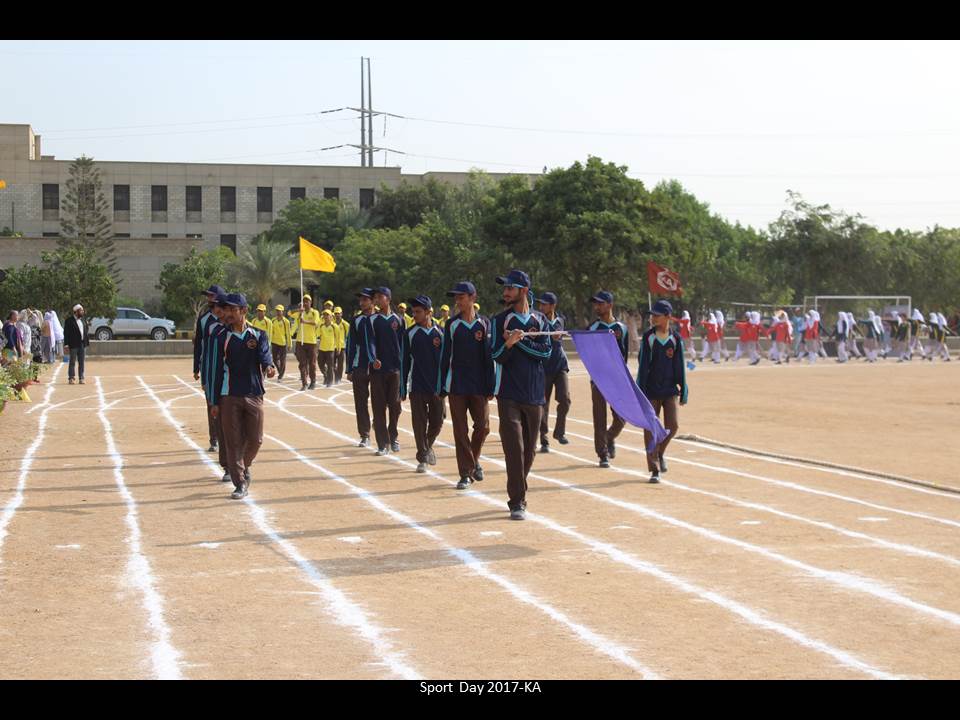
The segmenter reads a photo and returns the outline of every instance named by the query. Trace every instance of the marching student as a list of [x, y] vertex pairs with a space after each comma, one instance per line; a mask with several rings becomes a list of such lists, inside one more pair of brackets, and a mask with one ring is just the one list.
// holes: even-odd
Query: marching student
[[250, 327], [246, 322], [247, 300], [241, 293], [229, 293], [224, 300], [226, 328], [217, 337], [223, 339], [223, 354], [212, 377], [215, 403], [214, 413], [219, 415], [225, 444], [230, 475], [235, 487], [230, 498], [241, 499], [247, 496], [251, 478], [250, 469], [258, 453], [263, 437], [263, 373], [270, 379], [277, 373], [273, 365], [266, 333]]
[[894, 338], [894, 352], [899, 355], [898, 362], [904, 362], [909, 359], [908, 355], [909, 351], [908, 346], [909, 325], [900, 315], [897, 311], [892, 311], [893, 320], [891, 323], [891, 334]]
[[444, 304], [440, 306], [440, 316], [434, 319], [440, 327], [444, 329], [449, 319], [450, 309], [448, 305]]
[[920, 352], [922, 359], [927, 359], [926, 352], [920, 337], [921, 331], [925, 326], [923, 315], [918, 308], [914, 308], [909, 322], [910, 330], [910, 337], [907, 360], [912, 360], [913, 351], [917, 350]]
[[816, 309], [812, 309], [810, 312], [812, 318], [815, 324], [815, 345], [817, 354], [824, 358], [828, 358], [828, 355], [823, 345], [822, 339], [823, 331], [824, 330], [820, 313]]
[[785, 360], [789, 365], [791, 354], [791, 337], [792, 325], [785, 311], [781, 309], [775, 317], [775, 321], [771, 328], [773, 336], [773, 344], [771, 348], [770, 360], [776, 359], [776, 364], [782, 364]]
[[322, 313], [322, 323], [318, 329], [318, 351], [319, 365], [323, 376], [324, 386], [328, 388], [334, 384], [334, 366], [337, 342], [341, 330], [334, 324], [332, 310], [324, 309]]
[[834, 334], [836, 341], [837, 355], [836, 362], [840, 363], [844, 363], [848, 361], [847, 344], [849, 333], [848, 321], [845, 312], [838, 312], [837, 322]]
[[730, 357], [730, 353], [726, 346], [725, 339], [725, 332], [726, 320], [723, 312], [719, 309], [717, 309], [715, 315], [716, 315], [717, 327], [719, 335], [718, 346], [719, 352], [722, 356], [725, 362], [729, 361]]
[[[378, 447], [376, 454], [381, 456], [400, 451], [397, 426], [401, 412], [400, 393], [400, 377], [403, 371], [403, 340], [406, 330], [404, 320], [391, 310], [391, 289], [384, 286], [376, 289], [373, 299], [379, 310], [371, 319], [372, 332], [370, 381], [374, 431]], [[386, 419], [389, 411], [389, 425]]]
[[747, 346], [750, 333], [750, 313], [746, 312], [741, 320], [735, 322], [734, 326], [738, 334], [738, 339], [734, 354], [733, 361], [737, 362], [741, 356], [746, 353]]
[[201, 341], [201, 359], [199, 376], [208, 407], [208, 417], [212, 418], [214, 437], [218, 440], [217, 444], [212, 444], [208, 451], [218, 451], [218, 461], [223, 471], [222, 482], [231, 482], [226, 445], [224, 440], [221, 418], [212, 411], [216, 405], [217, 392], [216, 387], [222, 383], [222, 377], [216, 374], [217, 368], [221, 366], [223, 356], [225, 325], [228, 307], [226, 303], [226, 294], [220, 293], [212, 309], [213, 319], [207, 322], [204, 329], [204, 336]]
[[[551, 347], [551, 357], [544, 363], [545, 381], [545, 398], [540, 427], [540, 452], [549, 452], [548, 433], [549, 435], [548, 418], [551, 395], [555, 390], [557, 405], [557, 412], [553, 436], [562, 445], [570, 443], [565, 434], [566, 417], [571, 405], [568, 377], [569, 367], [565, 351], [559, 336], [553, 336]], [[549, 325], [548, 331], [559, 332], [564, 330], [564, 320], [556, 314], [557, 296], [551, 292], [546, 292], [538, 300], [541, 312]]]
[[412, 316], [408, 314], [408, 307], [406, 303], [401, 302], [397, 307], [398, 312], [399, 316], [403, 319], [406, 329], [410, 329], [415, 323], [415, 322]]
[[413, 429], [417, 451], [417, 473], [425, 473], [427, 464], [436, 465], [436, 457], [432, 446], [443, 428], [444, 414], [444, 400], [441, 394], [441, 359], [443, 352], [444, 331], [432, 321], [432, 301], [428, 296], [419, 295], [408, 302], [416, 324], [406, 331], [404, 342], [405, 364], [401, 379], [400, 396], [402, 401], [409, 397]]
[[793, 309], [794, 314], [791, 320], [793, 341], [793, 355], [795, 359], [800, 359], [803, 353], [805, 343], [804, 332], [806, 328], [807, 318], [798, 306]]
[[360, 308], [357, 315], [351, 320], [346, 348], [347, 360], [347, 378], [352, 384], [359, 439], [357, 447], [365, 447], [369, 445], [369, 437], [371, 425], [368, 401], [370, 396], [370, 366], [374, 352], [372, 346], [373, 338], [371, 321], [374, 309], [373, 296], [374, 292], [372, 288], [362, 288], [356, 295]]
[[272, 322], [270, 318], [266, 317], [266, 304], [259, 304], [256, 309], [256, 316], [248, 323], [253, 327], [266, 333], [269, 339], [271, 332]]
[[349, 334], [350, 327], [350, 323], [343, 319], [343, 312], [341, 307], [337, 306], [333, 309], [334, 317], [334, 325], [338, 328], [337, 343], [337, 347], [334, 360], [335, 365], [334, 372], [334, 380], [335, 384], [339, 384], [342, 380], [344, 372], [346, 349], [346, 341]]
[[[459, 479], [457, 489], [466, 489], [474, 481], [482, 481], [484, 476], [480, 461], [484, 442], [490, 431], [489, 402], [495, 395], [494, 364], [491, 354], [491, 334], [489, 323], [477, 314], [475, 308], [476, 289], [472, 282], [460, 281], [446, 295], [452, 297], [456, 311], [444, 327], [443, 348], [440, 368], [443, 392], [447, 393], [454, 436]], [[472, 434], [468, 425], [468, 413], [472, 422]]]
[[847, 328], [848, 335], [847, 342], [847, 350], [850, 354], [859, 359], [863, 359], [863, 354], [859, 349], [857, 343], [857, 336], [863, 336], [859, 329], [857, 320], [855, 319], [854, 314], [850, 312], [846, 312]]
[[813, 311], [809, 311], [805, 314], [806, 322], [804, 332], [804, 344], [808, 360], [812, 364], [816, 362], [818, 355], [817, 349], [818, 327], [818, 323], [814, 318]]
[[723, 343], [723, 336], [718, 323], [715, 312], [711, 312], [706, 320], [702, 320], [700, 324], [706, 329], [707, 336], [701, 361], [705, 361], [708, 353], [710, 354], [714, 364], [719, 364], [721, 355], [720, 348]]
[[872, 363], [876, 362], [878, 354], [881, 348], [881, 344], [884, 332], [881, 318], [876, 315], [873, 310], [868, 310], [868, 319], [864, 322], [865, 328], [864, 350], [867, 357], [867, 362]]
[[285, 307], [278, 304], [275, 308], [275, 316], [272, 320], [270, 334], [271, 350], [274, 364], [277, 369], [277, 380], [282, 381], [285, 371], [287, 353], [292, 347], [291, 323], [284, 315]]
[[[659, 300], [653, 305], [651, 317], [652, 327], [644, 332], [640, 344], [637, 383], [658, 416], [663, 411], [664, 427], [668, 432], [667, 436], [657, 447], [655, 452], [647, 454], [648, 469], [651, 473], [649, 483], [660, 483], [660, 474], [668, 471], [664, 455], [667, 446], [678, 430], [678, 416], [677, 403], [685, 405], [688, 398], [688, 389], [685, 378], [682, 339], [677, 332], [670, 329], [671, 304], [665, 300]], [[644, 435], [646, 448], [652, 441], [652, 434], [646, 429]]]
[[[204, 312], [199, 315], [196, 322], [193, 340], [193, 374], [194, 380], [201, 380], [202, 355], [203, 341], [206, 335], [207, 326], [211, 323], [218, 320], [214, 312], [217, 303], [225, 294], [223, 288], [214, 284], [201, 293], [207, 296], [208, 305]], [[208, 433], [209, 441], [209, 453], [218, 450], [218, 439], [217, 424], [210, 411], [211, 405], [207, 402]]]
[[682, 318], [677, 321], [679, 332], [684, 343], [685, 353], [685, 357], [691, 361], [697, 360], [696, 351], [693, 342], [691, 326], [691, 318], [689, 312], [685, 310], [682, 314]]
[[525, 520], [527, 479], [536, 455], [536, 444], [544, 398], [544, 374], [543, 363], [551, 354], [551, 335], [525, 336], [525, 333], [549, 333], [546, 317], [531, 308], [529, 303], [530, 279], [526, 272], [515, 269], [497, 279], [497, 283], [503, 285], [503, 304], [507, 307], [491, 320], [492, 356], [497, 365], [495, 392], [497, 398], [501, 441], [504, 453], [507, 476], [508, 505], [511, 520]]
[[[615, 440], [625, 427], [625, 422], [611, 407], [612, 424], [607, 428], [607, 402], [591, 379], [595, 450], [599, 459], [599, 468], [610, 468], [610, 460], [616, 456]], [[597, 319], [587, 327], [589, 331], [608, 331], [613, 333], [616, 339], [625, 364], [627, 360], [629, 344], [628, 329], [624, 323], [616, 320], [613, 315], [613, 307], [614, 295], [608, 291], [600, 290], [591, 299]]]
[[312, 307], [312, 296], [305, 293], [297, 310], [289, 313], [294, 321], [292, 330], [295, 343], [295, 353], [298, 360], [301, 382], [301, 391], [308, 390], [307, 379], [309, 375], [309, 389], [314, 389], [316, 385], [316, 375], [318, 351], [317, 345], [318, 337], [318, 329], [321, 322], [321, 317], [319, 311]]

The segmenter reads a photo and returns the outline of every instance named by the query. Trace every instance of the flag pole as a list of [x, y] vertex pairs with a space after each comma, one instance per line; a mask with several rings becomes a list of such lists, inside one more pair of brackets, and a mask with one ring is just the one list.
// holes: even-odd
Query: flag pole
[[301, 309], [298, 318], [298, 341], [302, 346], [303, 342], [302, 338], [303, 336], [303, 323], [302, 319], [303, 311], [303, 277], [302, 260], [300, 263], [300, 292], [301, 298], [300, 303]]

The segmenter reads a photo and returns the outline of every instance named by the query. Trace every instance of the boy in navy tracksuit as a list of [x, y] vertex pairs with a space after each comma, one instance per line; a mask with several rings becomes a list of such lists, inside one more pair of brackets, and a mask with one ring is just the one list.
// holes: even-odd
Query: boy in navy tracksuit
[[[561, 445], [570, 443], [565, 436], [565, 422], [571, 403], [568, 379], [569, 366], [563, 346], [559, 336], [553, 336], [550, 358], [544, 363], [545, 381], [545, 400], [540, 427], [541, 452], [549, 452], [548, 429], [548, 414], [551, 395], [555, 391], [557, 406], [557, 412], [553, 436]], [[546, 292], [537, 300], [551, 331], [559, 332], [564, 330], [564, 319], [556, 314], [557, 296], [551, 292]]]
[[[651, 473], [649, 483], [658, 483], [660, 473], [667, 471], [664, 455], [665, 450], [678, 428], [677, 398], [681, 406], [687, 403], [688, 389], [685, 378], [683, 342], [678, 332], [670, 330], [670, 320], [673, 310], [669, 301], [659, 300], [652, 308], [651, 322], [653, 326], [643, 334], [640, 345], [637, 384], [649, 400], [658, 416], [663, 409], [664, 426], [668, 432], [667, 436], [658, 446], [655, 452], [647, 455], [648, 469]], [[648, 448], [652, 440], [651, 434], [645, 430], [645, 443]]]
[[[615, 440], [622, 431], [625, 425], [624, 421], [611, 407], [612, 421], [611, 427], [607, 428], [607, 404], [606, 400], [591, 379], [595, 449], [599, 459], [599, 466], [607, 469], [610, 465], [609, 460], [616, 457]], [[611, 331], [615, 337], [626, 365], [629, 346], [629, 338], [627, 326], [622, 322], [616, 320], [613, 315], [613, 294], [607, 291], [601, 290], [592, 297], [597, 318], [589, 327], [589, 331]]]
[[[457, 489], [466, 489], [474, 481], [483, 481], [483, 471], [479, 461], [485, 440], [489, 433], [489, 401], [494, 395], [494, 362], [491, 355], [491, 340], [489, 322], [475, 310], [476, 288], [471, 282], [462, 281], [446, 294], [454, 299], [457, 313], [445, 324], [441, 362], [442, 390], [448, 395], [453, 428], [459, 477]], [[473, 423], [472, 436], [468, 424], [468, 412]]]
[[346, 343], [347, 368], [346, 377], [352, 383], [359, 438], [358, 447], [365, 447], [369, 445], [369, 437], [371, 425], [368, 402], [370, 395], [370, 366], [373, 354], [372, 345], [373, 340], [371, 320], [373, 315], [373, 296], [374, 292], [372, 288], [363, 288], [356, 294], [360, 307], [360, 314], [353, 317], [349, 324], [349, 333]]
[[224, 472], [222, 479], [223, 483], [231, 481], [225, 441], [224, 440], [221, 418], [212, 412], [217, 403], [215, 385], [223, 381], [221, 375], [217, 381], [213, 379], [218, 367], [222, 367], [223, 351], [223, 335], [226, 331], [224, 320], [227, 309], [225, 294], [220, 294], [212, 310], [213, 318], [204, 324], [204, 334], [201, 340], [200, 368], [199, 374], [210, 416], [214, 425], [215, 437], [218, 441], [210, 450], [216, 449], [218, 453], [218, 461]]
[[250, 468], [262, 444], [263, 430], [263, 372], [271, 379], [276, 374], [267, 333], [247, 324], [247, 300], [241, 293], [231, 293], [226, 296], [225, 328], [216, 337], [223, 342], [223, 355], [212, 378], [212, 385], [217, 406], [215, 410], [220, 416], [230, 472], [235, 488], [232, 499], [240, 499], [246, 497], [251, 479]]
[[[208, 325], [212, 322], [217, 320], [214, 313], [217, 302], [223, 298], [225, 294], [222, 288], [216, 284], [212, 286], [202, 293], [206, 295], [208, 300], [208, 307], [197, 318], [193, 340], [193, 374], [195, 380], [200, 380], [202, 347]], [[207, 410], [209, 445], [209, 453], [217, 450], [218, 444], [217, 421], [212, 417], [211, 407], [208, 403]]]
[[507, 476], [508, 503], [513, 521], [525, 519], [527, 480], [536, 452], [536, 444], [544, 398], [545, 377], [543, 364], [551, 355], [551, 341], [549, 335], [525, 337], [526, 332], [550, 332], [546, 317], [530, 309], [529, 302], [530, 278], [524, 271], [513, 270], [506, 276], [497, 278], [497, 282], [504, 286], [503, 301], [507, 308], [491, 321], [492, 356], [496, 364], [495, 394], [498, 400], [501, 442], [504, 451]]
[[417, 450], [417, 473], [426, 473], [426, 463], [434, 465], [436, 461], [433, 445], [443, 426], [444, 414], [444, 402], [441, 393], [440, 362], [443, 350], [444, 332], [434, 322], [432, 316], [432, 301], [428, 296], [420, 295], [408, 302], [415, 324], [406, 331], [404, 338], [405, 371], [401, 377], [400, 398], [404, 401], [409, 395], [413, 429]]
[[[379, 287], [374, 294], [374, 301], [380, 310], [370, 318], [373, 341], [370, 346], [372, 371], [370, 377], [374, 430], [378, 447], [377, 456], [400, 451], [397, 426], [401, 412], [400, 395], [400, 378], [403, 373], [403, 346], [406, 328], [403, 318], [393, 313], [390, 306], [392, 292], [386, 287]], [[389, 427], [386, 421], [389, 408]]]

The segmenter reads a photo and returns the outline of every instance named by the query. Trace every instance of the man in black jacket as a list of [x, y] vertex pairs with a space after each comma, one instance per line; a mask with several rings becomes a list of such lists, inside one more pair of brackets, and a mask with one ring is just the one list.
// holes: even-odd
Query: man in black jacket
[[85, 354], [85, 348], [89, 346], [89, 333], [84, 318], [85, 313], [82, 305], [78, 304], [73, 307], [73, 315], [67, 319], [64, 328], [64, 342], [69, 351], [70, 356], [68, 372], [68, 381], [70, 385], [74, 383], [76, 365], [79, 364], [79, 384], [84, 384]]

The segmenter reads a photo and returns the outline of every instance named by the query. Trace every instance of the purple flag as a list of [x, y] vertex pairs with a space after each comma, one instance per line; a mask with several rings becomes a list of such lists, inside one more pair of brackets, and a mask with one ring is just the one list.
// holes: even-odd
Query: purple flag
[[625, 364], [615, 337], [611, 331], [585, 331], [571, 330], [570, 334], [590, 377], [608, 403], [618, 415], [631, 424], [652, 432], [653, 440], [647, 451], [652, 452], [668, 435], [649, 401], [631, 376]]

